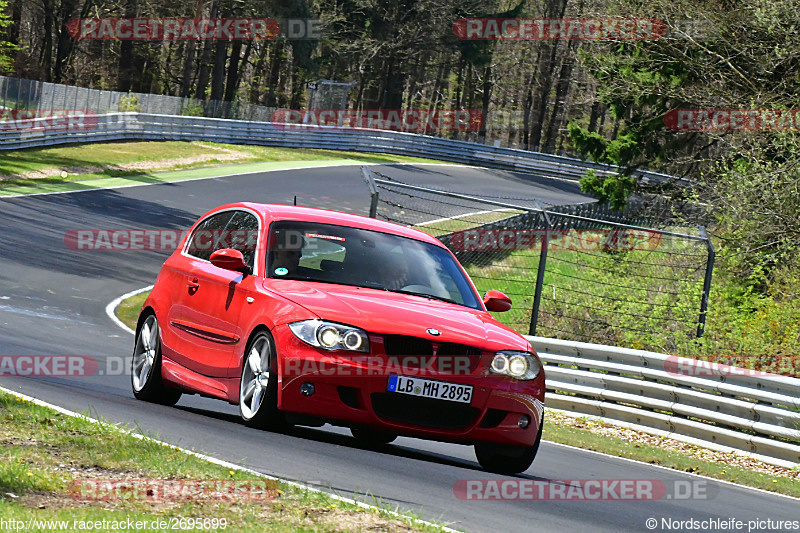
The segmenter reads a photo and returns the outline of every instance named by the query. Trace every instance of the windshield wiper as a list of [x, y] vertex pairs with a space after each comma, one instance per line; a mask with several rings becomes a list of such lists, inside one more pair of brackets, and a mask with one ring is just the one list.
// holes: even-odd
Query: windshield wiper
[[386, 291], [404, 294], [413, 295], [436, 300], [442, 301], [459, 305], [464, 305], [452, 299], [431, 294], [398, 289], [393, 290], [384, 288]]

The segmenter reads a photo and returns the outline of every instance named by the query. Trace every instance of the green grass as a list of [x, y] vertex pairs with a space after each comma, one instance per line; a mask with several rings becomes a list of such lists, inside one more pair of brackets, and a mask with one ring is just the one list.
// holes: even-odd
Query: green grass
[[469, 229], [479, 225], [485, 224], [522, 214], [522, 211], [512, 209], [499, 209], [486, 213], [475, 214], [475, 213], [457, 216], [443, 220], [418, 224], [413, 227], [434, 236], [443, 235], [457, 231]]
[[[438, 163], [442, 162], [428, 159], [376, 153], [370, 154], [344, 151], [238, 145], [217, 143], [169, 141], [153, 142], [120, 142], [85, 144], [51, 148], [37, 148], [9, 151], [0, 151], [0, 187], [104, 178], [143, 175], [156, 171], [184, 170], [242, 163], [293, 161], [353, 160], [358, 162], [379, 163], [412, 163], [417, 162]], [[223, 159], [230, 150], [241, 154], [234, 160]], [[178, 161], [183, 158], [190, 158], [196, 156], [207, 157], [202, 161]], [[31, 177], [30, 172], [53, 174], [45, 177]]]
[[[641, 251], [613, 253], [549, 250], [537, 333], [541, 335], [671, 353], [685, 349], [688, 340], [693, 338], [699, 313], [702, 276], [695, 273], [690, 281], [669, 279], [685, 275], [686, 271], [673, 263], [673, 256]], [[537, 272], [540, 256], [539, 250], [518, 250], [487, 265], [468, 265], [467, 270], [480, 290], [494, 289], [506, 292], [514, 301], [514, 309], [508, 313], [496, 315], [497, 319], [524, 333], [528, 332]], [[641, 265], [658, 261], [655, 265]]]
[[124, 323], [132, 329], [135, 330], [140, 310], [150, 291], [148, 291], [130, 297], [122, 301], [116, 310], [116, 316]]
[[[437, 526], [415, 522], [412, 515], [394, 516], [386, 508], [366, 509], [334, 499], [328, 494], [314, 492], [215, 465], [149, 439], [138, 439], [107, 423], [92, 423], [87, 420], [68, 416], [0, 392], [0, 516], [7, 520], [125, 520], [130, 519], [148, 521], [181, 517], [226, 519], [228, 530], [249, 532], [272, 531], [352, 531], [378, 529], [388, 531], [441, 531]], [[134, 498], [95, 501], [78, 497], [81, 486], [88, 487], [102, 479], [122, 480], [132, 484], [166, 480], [251, 482], [268, 490], [273, 497], [242, 502], [207, 498], [181, 501], [157, 502]], [[32, 530], [50, 530], [41, 526]]]

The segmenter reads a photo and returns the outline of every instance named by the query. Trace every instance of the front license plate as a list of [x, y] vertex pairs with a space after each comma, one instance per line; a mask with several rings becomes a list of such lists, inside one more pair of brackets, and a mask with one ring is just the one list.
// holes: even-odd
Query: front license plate
[[469, 385], [464, 385], [447, 382], [418, 378], [413, 378], [391, 374], [389, 378], [387, 390], [393, 392], [428, 398], [451, 401], [470, 404], [472, 399], [473, 387]]

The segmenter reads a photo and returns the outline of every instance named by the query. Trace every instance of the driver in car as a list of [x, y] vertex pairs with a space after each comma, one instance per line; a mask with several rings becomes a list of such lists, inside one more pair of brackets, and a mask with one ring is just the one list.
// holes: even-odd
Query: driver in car
[[302, 256], [302, 250], [304, 242], [302, 235], [297, 235], [292, 232], [286, 231], [280, 231], [275, 234], [275, 243], [270, 251], [269, 264], [272, 273], [278, 276], [297, 275], [299, 270], [299, 263]]

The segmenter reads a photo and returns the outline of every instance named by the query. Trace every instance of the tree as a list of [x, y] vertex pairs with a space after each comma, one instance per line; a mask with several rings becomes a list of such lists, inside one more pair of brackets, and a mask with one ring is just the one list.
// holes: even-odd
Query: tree
[[[800, 23], [800, 15], [793, 0], [777, 0], [767, 3], [757, 0], [746, 0], [733, 5], [724, 0], [708, 0], [704, 2], [653, 0], [644, 9], [637, 0], [623, 0], [620, 7], [633, 17], [657, 17], [666, 22], [667, 36], [656, 40], [612, 44], [583, 54], [584, 65], [597, 81], [599, 98], [620, 124], [617, 137], [599, 135], [573, 120], [569, 131], [576, 148], [591, 159], [621, 165], [628, 176], [635, 168], [646, 165], [692, 179], [695, 193], [714, 208], [719, 224], [717, 231], [726, 251], [737, 257], [739, 275], [746, 279], [795, 259], [800, 241], [800, 202], [797, 185], [800, 181], [800, 155], [797, 151], [799, 137], [797, 124], [790, 128], [767, 127], [763, 132], [723, 129], [716, 131], [673, 131], [664, 122], [668, 112], [683, 109], [789, 110], [797, 108], [800, 91], [800, 44], [794, 36]], [[593, 175], [582, 180], [582, 187], [604, 198], [624, 198], [636, 189], [629, 182], [616, 178], [600, 179]], [[689, 25], [675, 23], [689, 20], [701, 23]]]
[[[15, 35], [7, 35], [7, 30], [12, 24], [12, 18], [7, 14], [8, 2], [7, 0], [0, 0], [0, 30], [3, 30], [3, 37], [5, 38], [0, 39], [0, 72], [5, 72], [11, 67], [11, 53], [15, 47]], [[5, 39], [10, 37], [10, 41]]]

